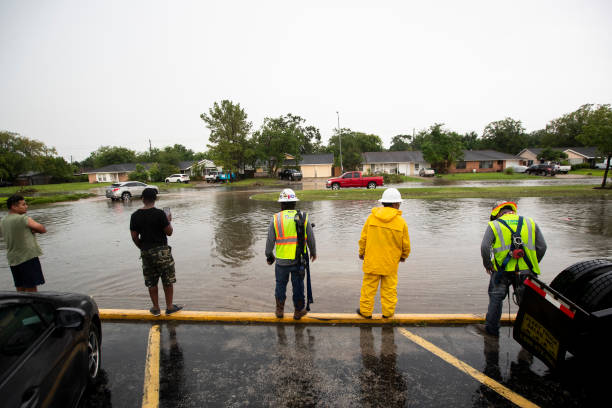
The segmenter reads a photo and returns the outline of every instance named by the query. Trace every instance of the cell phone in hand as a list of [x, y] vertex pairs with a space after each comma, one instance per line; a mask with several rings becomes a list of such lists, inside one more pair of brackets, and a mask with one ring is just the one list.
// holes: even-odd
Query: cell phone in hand
[[171, 216], [171, 212], [170, 207], [163, 207], [163, 210], [168, 218], [172, 217]]

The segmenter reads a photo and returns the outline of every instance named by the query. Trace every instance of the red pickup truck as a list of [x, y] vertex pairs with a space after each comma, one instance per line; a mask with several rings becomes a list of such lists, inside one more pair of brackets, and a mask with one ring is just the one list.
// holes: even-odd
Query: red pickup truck
[[337, 190], [341, 188], [356, 187], [367, 187], [368, 189], [372, 189], [383, 185], [383, 177], [379, 176], [371, 177], [363, 177], [361, 171], [353, 171], [351, 172], [346, 172], [339, 177], [335, 178], [328, 179], [326, 183], [326, 188], [330, 188], [334, 190]]

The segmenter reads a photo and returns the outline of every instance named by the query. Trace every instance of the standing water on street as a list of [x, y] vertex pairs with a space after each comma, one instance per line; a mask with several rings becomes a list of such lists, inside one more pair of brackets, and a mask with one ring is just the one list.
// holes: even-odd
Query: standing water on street
[[[159, 195], [158, 206], [172, 208], [174, 233], [168, 240], [176, 262], [176, 291], [189, 310], [273, 312], [274, 300], [274, 268], [268, 266], [264, 254], [268, 225], [279, 204], [252, 200], [253, 191], [185, 191]], [[92, 294], [101, 308], [148, 308], [150, 301], [143, 289], [140, 258], [131, 241], [129, 223], [131, 214], [143, 205], [141, 201], [113, 202], [97, 198], [88, 200], [30, 208], [28, 214], [46, 226], [48, 233], [39, 237], [47, 282], [42, 290], [79, 292]], [[489, 216], [492, 199], [420, 200], [408, 199], [402, 203], [401, 210], [410, 232], [411, 254], [407, 261], [399, 265], [397, 313], [482, 313], [486, 307], [488, 278], [480, 260], [480, 244]], [[358, 242], [363, 224], [377, 200], [365, 201], [337, 201], [299, 202], [298, 208], [308, 212], [317, 240], [317, 262], [312, 264], [313, 312], [354, 312], [358, 305], [362, 277], [361, 262], [358, 257]], [[543, 281], [549, 282], [565, 267], [584, 259], [612, 257], [612, 200], [607, 198], [516, 198], [520, 212], [536, 219], [548, 242], [548, 251], [541, 265]], [[0, 288], [14, 290], [6, 258], [2, 257], [0, 265]], [[0, 238], [0, 253], [6, 250], [4, 240]], [[373, 313], [381, 313], [378, 305]]]

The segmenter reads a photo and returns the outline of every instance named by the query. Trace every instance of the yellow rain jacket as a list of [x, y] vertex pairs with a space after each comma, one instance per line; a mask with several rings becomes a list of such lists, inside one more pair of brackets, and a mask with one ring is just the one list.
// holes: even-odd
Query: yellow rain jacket
[[382, 275], [396, 274], [398, 269], [398, 264], [401, 258], [406, 259], [410, 253], [410, 243], [407, 224], [403, 218], [400, 210], [390, 207], [377, 207], [372, 209], [372, 213], [368, 218], [362, 230], [359, 242], [359, 256], [365, 255], [363, 265], [363, 272], [371, 274]]

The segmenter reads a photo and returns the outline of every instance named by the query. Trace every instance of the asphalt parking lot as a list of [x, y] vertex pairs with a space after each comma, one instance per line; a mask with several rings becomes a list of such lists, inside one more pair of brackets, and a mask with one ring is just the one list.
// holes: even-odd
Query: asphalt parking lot
[[499, 341], [482, 337], [469, 326], [435, 327], [383, 326], [362, 326], [230, 324], [190, 323], [168, 321], [156, 323], [103, 322], [103, 372], [97, 387], [85, 396], [82, 407], [127, 407], [150, 406], [170, 407], [237, 406], [398, 406], [432, 407], [465, 406], [477, 407], [500, 406], [598, 406], [604, 397], [603, 378], [595, 376], [595, 370], [571, 360], [563, 372], [551, 373], [543, 363], [533, 358], [512, 339], [510, 327], [503, 328]]

